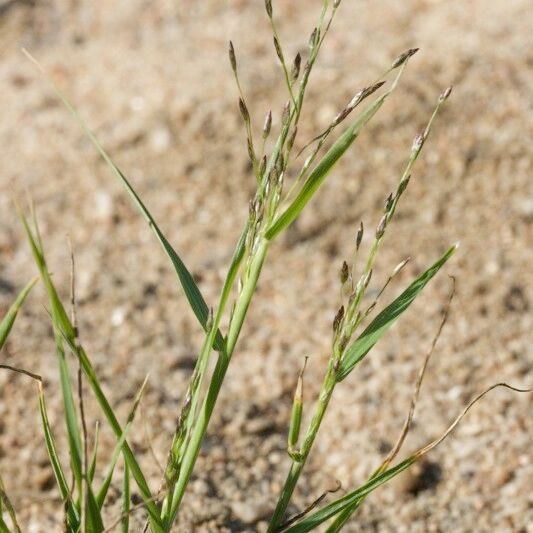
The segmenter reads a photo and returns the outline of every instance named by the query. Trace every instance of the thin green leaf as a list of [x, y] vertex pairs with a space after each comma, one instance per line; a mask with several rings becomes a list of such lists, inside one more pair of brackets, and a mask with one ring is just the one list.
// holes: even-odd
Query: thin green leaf
[[128, 416], [127, 423], [122, 434], [117, 442], [108, 468], [108, 472], [97, 495], [96, 500], [99, 508], [102, 508], [110, 485], [114, 474], [115, 467], [128, 435], [131, 427], [138, 407], [148, 379], [147, 375], [136, 397], [131, 410]]
[[2, 509], [0, 503], [0, 533], [10, 533], [9, 529], [6, 524], [1, 513]]
[[[34, 257], [40, 271], [46, 289], [48, 293], [53, 320], [59, 329], [61, 334], [71, 350], [81, 363], [83, 370], [99, 404], [106, 418], [118, 439], [124, 433], [105, 395], [102, 390], [93, 367], [82, 346], [76, 344], [73, 326], [58, 296], [50, 275], [46, 267], [44, 252], [40, 246], [40, 239], [34, 237], [24, 216], [21, 216]], [[139, 488], [142, 497], [150, 516], [152, 531], [164, 533], [158, 511], [143, 473], [129, 445], [124, 441], [123, 453]]]
[[126, 463], [124, 466], [123, 492], [122, 495], [122, 512], [121, 529], [122, 533], [129, 533], [129, 525], [130, 503], [130, 478], [129, 469]]
[[95, 425], [94, 447], [92, 457], [89, 466], [87, 474], [91, 484], [93, 482], [96, 468], [97, 457], [99, 440], [99, 425], [98, 420]]
[[6, 492], [4, 484], [1, 475], [0, 478], [0, 533], [6, 532], [9, 533], [9, 530], [2, 517], [3, 511], [4, 506], [10, 518], [15, 532], [17, 533], [21, 533], [21, 530], [17, 521], [16, 514], [13, 506]]
[[101, 510], [98, 506], [96, 500], [92, 487], [88, 486], [87, 503], [87, 508], [86, 512], [87, 518], [87, 531], [90, 533], [101, 533], [105, 530], [103, 523], [101, 514]]
[[359, 361], [363, 358], [396, 321], [403, 312], [407, 309], [428, 283], [455, 252], [458, 245], [454, 245], [435, 263], [427, 270], [414, 280], [404, 292], [388, 306], [376, 316], [376, 317], [348, 349], [343, 357], [341, 365], [337, 374], [337, 380], [341, 381], [346, 378]]
[[0, 323], [0, 349], [2, 348], [12, 328], [18, 313], [29, 293], [37, 282], [39, 277], [35, 277], [26, 285], [18, 295], [16, 299], [7, 312]]
[[77, 486], [81, 489], [82, 477], [81, 448], [81, 439], [69, 373], [64, 351], [62, 339], [59, 331], [63, 329], [71, 330], [71, 334], [75, 335], [69, 319], [60, 301], [48, 271], [42, 247], [42, 242], [36, 219], [34, 216], [35, 235], [31, 230], [25, 217], [21, 213], [21, 218], [36, 262], [48, 294], [52, 313], [52, 321], [59, 365], [60, 379], [65, 416], [70, 452], [72, 466]]
[[78, 417], [72, 389], [72, 385], [69, 374], [68, 367], [63, 346], [63, 341], [57, 326], [54, 324], [56, 348], [59, 364], [60, 381], [67, 432], [72, 468], [77, 485], [81, 492], [81, 485], [83, 481], [82, 462], [82, 452], [80, 430], [78, 422]]
[[412, 456], [372, 479], [357, 489], [327, 505], [318, 511], [306, 517], [295, 525], [284, 530], [285, 533], [304, 533], [314, 529], [327, 520], [349, 507], [362, 497], [368, 494], [397, 475], [410, 466], [417, 460], [417, 457]]
[[41, 383], [39, 383], [39, 409], [41, 416], [46, 447], [48, 452], [51, 464], [56, 480], [61, 498], [65, 505], [69, 524], [73, 531], [77, 531], [80, 519], [79, 514], [72, 501], [67, 481], [57, 453], [57, 450], [51, 429], [47, 413], [43, 389]]
[[[145, 219], [173, 264], [180, 282], [191, 307], [199, 322], [205, 330], [208, 318], [209, 309], [201, 293], [190, 272], [162, 232], [153, 217], [136, 192], [125, 175], [113, 161], [95, 136], [67, 98], [52, 80], [48, 78], [40, 65], [27, 51], [23, 50], [28, 57], [46, 77], [57, 96], [72, 115], [107, 164], [126, 189], [132, 199], [134, 204]], [[221, 332], [217, 332], [214, 346], [219, 351], [223, 349], [223, 340]]]

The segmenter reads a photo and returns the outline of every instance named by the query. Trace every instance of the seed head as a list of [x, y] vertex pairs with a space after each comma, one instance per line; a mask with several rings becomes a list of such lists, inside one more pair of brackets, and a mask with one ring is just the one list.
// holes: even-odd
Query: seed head
[[247, 124], [250, 120], [250, 116], [246, 105], [243, 99], [239, 97], [239, 108], [242, 118]]
[[350, 104], [347, 106], [340, 112], [336, 115], [330, 127], [332, 128], [336, 126], [342, 122], [350, 113], [353, 109], [353, 107], [350, 107]]
[[376, 239], [380, 239], [383, 235], [385, 231], [388, 220], [388, 213], [386, 213], [381, 219], [376, 230]]
[[267, 156], [265, 155], [263, 155], [259, 167], [259, 174], [261, 177], [264, 173], [266, 169], [267, 161]]
[[416, 153], [420, 151], [423, 145], [425, 140], [425, 136], [424, 132], [422, 132], [417, 135], [413, 141], [411, 152]]
[[265, 6], [267, 14], [269, 18], [272, 18], [273, 12], [272, 8], [272, 4], [271, 0], [265, 0]]
[[276, 171], [279, 176], [283, 171], [285, 167], [285, 161], [283, 156], [284, 155], [280, 153], [277, 160], [276, 161]]
[[291, 104], [290, 100], [288, 100], [285, 105], [282, 114], [282, 123], [284, 126], [287, 122], [289, 118], [291, 109]]
[[346, 261], [343, 261], [343, 263], [340, 272], [340, 279], [341, 285], [345, 284], [349, 277], [349, 269], [348, 265]]
[[419, 48], [411, 48], [401, 54], [393, 63], [391, 67], [391, 69], [395, 69], [399, 67], [419, 50]]
[[347, 107], [351, 109], [355, 108], [362, 100], [366, 98], [372, 94], [380, 88], [387, 82], [381, 81], [371, 86], [366, 87], [361, 90], [357, 93], [354, 96], [350, 102]]
[[271, 129], [272, 121], [272, 112], [269, 110], [265, 118], [263, 129], [263, 139], [266, 139], [270, 133]]
[[444, 90], [439, 97], [439, 103], [441, 103], [445, 101], [450, 95], [452, 91], [453, 87], [454, 86], [450, 86]]
[[356, 238], [356, 250], [358, 250], [361, 244], [364, 232], [364, 228], [363, 223], [361, 220], [360, 226], [357, 233]]
[[291, 75], [291, 80], [293, 83], [298, 79], [300, 71], [301, 63], [301, 54], [298, 52], [295, 57], [292, 68]]
[[333, 4], [333, 8], [336, 9], [338, 8], [341, 2], [341, 0], [334, 0]]
[[256, 205], [254, 197], [249, 200], [249, 215], [250, 219], [254, 219], [256, 214]]
[[255, 155], [252, 144], [250, 138], [247, 138], [247, 149], [249, 157], [251, 161], [255, 161]]
[[364, 288], [365, 290], [368, 286], [372, 277], [373, 270], [371, 269], [366, 276], [363, 283]]
[[233, 44], [231, 40], [229, 42], [229, 48], [228, 50], [230, 62], [233, 72], [236, 73], [237, 71], [237, 65], [235, 52]]
[[385, 213], [388, 213], [392, 207], [394, 198], [392, 193], [390, 193], [386, 200], [384, 210]]
[[393, 271], [391, 275], [391, 277], [395, 277], [405, 266], [410, 260], [410, 256], [403, 261], [398, 264]]
[[405, 178], [405, 179], [401, 181], [398, 187], [397, 195], [398, 197], [401, 196], [407, 187], [411, 178], [411, 175], [410, 175]]
[[279, 42], [276, 36], [274, 36], [273, 40], [276, 53], [281, 63], [282, 62], [283, 64], [284, 60], [284, 59], [281, 47]]
[[312, 32], [309, 39], [309, 46], [312, 50], [313, 49], [317, 42], [319, 38], [320, 31], [319, 29], [315, 27]]
[[337, 332], [344, 317], [345, 310], [343, 305], [342, 305], [337, 312], [334, 319], [333, 324], [333, 332]]
[[339, 343], [339, 351], [341, 354], [344, 353], [344, 352], [349, 341], [349, 339], [347, 336], [343, 335]]
[[287, 141], [287, 150], [289, 153], [294, 144], [298, 129], [297, 127], [294, 127]]

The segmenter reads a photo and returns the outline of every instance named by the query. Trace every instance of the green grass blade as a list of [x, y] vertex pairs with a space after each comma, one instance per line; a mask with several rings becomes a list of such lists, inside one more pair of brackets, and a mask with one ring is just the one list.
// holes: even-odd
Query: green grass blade
[[70, 452], [72, 467], [78, 489], [80, 489], [82, 481], [81, 442], [80, 432], [70, 379], [61, 336], [59, 332], [64, 328], [74, 333], [68, 317], [60, 301], [48, 271], [42, 247], [42, 242], [37, 223], [34, 217], [35, 229], [35, 235], [31, 230], [25, 217], [21, 216], [30, 246], [47, 292], [51, 308], [52, 321], [59, 365], [60, 379]]
[[121, 529], [122, 533], [129, 533], [129, 524], [130, 502], [130, 478], [129, 469], [126, 463], [124, 466], [123, 492], [122, 495], [122, 512]]
[[88, 533], [101, 533], [105, 530], [103, 523], [101, 514], [101, 510], [98, 506], [92, 488], [88, 485], [87, 504], [87, 529]]
[[18, 313], [28, 295], [38, 280], [38, 277], [31, 280], [22, 290], [18, 295], [14, 302], [8, 310], [0, 323], [0, 349], [2, 348], [12, 328]]
[[57, 450], [51, 429], [47, 413], [43, 388], [39, 382], [39, 409], [41, 417], [45, 442], [51, 464], [57, 483], [61, 498], [65, 505], [68, 521], [73, 531], [77, 531], [80, 519], [79, 514], [72, 501], [70, 492], [66, 478], [57, 453]]
[[[103, 413], [117, 438], [121, 437], [123, 431], [100, 385], [98, 379], [90, 361], [83, 348], [69, 343], [69, 345], [81, 362], [82, 368], [89, 384]], [[152, 529], [156, 532], [163, 532], [162, 525], [159, 518], [157, 506], [155, 504], [148, 485], [143, 473], [127, 441], [125, 441], [122, 450], [124, 457], [139, 488], [141, 496], [146, 505], [148, 511], [152, 522]]]
[[13, 506], [6, 492], [4, 484], [1, 475], [0, 478], [0, 533], [6, 532], [9, 533], [9, 529], [3, 519], [3, 508], [5, 508], [11, 520], [13, 529], [17, 533], [21, 533], [21, 530], [17, 521], [16, 514]]
[[7, 525], [3, 519], [1, 512], [1, 504], [0, 507], [0, 533], [10, 533], [9, 529], [8, 529]]
[[76, 483], [81, 494], [81, 485], [83, 481], [82, 462], [82, 452], [81, 437], [77, 412], [74, 400], [73, 392], [63, 345], [63, 340], [55, 324], [54, 324], [56, 347], [59, 365], [60, 380], [67, 433], [69, 445], [72, 468]]
[[341, 381], [349, 374], [356, 365], [370, 350], [396, 321], [399, 317], [412, 303], [424, 288], [427, 284], [454, 253], [458, 245], [454, 245], [435, 263], [427, 270], [414, 280], [404, 292], [382, 311], [377, 316], [346, 351], [337, 375], [337, 380]]
[[[47, 268], [43, 250], [40, 246], [40, 237], [35, 238], [24, 216], [21, 216], [35, 260], [40, 271], [50, 301], [52, 318], [69, 347], [81, 363], [85, 375], [106, 418], [118, 439], [124, 433], [105, 395], [102, 390], [95, 372], [90, 361], [82, 347], [76, 344], [73, 326], [58, 295]], [[158, 511], [143, 473], [129, 445], [125, 442], [123, 448], [124, 457], [139, 488], [141, 496], [148, 510], [153, 531], [158, 532], [163, 532], [163, 530]]]
[[414, 456], [406, 459], [394, 467], [387, 470], [369, 481], [357, 489], [327, 505], [318, 511], [306, 517], [296, 524], [284, 530], [285, 533], [304, 533], [314, 529], [329, 519], [353, 505], [356, 501], [370, 493], [412, 465], [418, 459]]
[[128, 416], [127, 423], [122, 434], [117, 442], [108, 468], [108, 472], [97, 495], [96, 500], [100, 509], [102, 508], [110, 485], [114, 474], [115, 467], [128, 435], [131, 427], [138, 407], [147, 382], [148, 376], [144, 381], [136, 397], [132, 408]]
[[[191, 307], [199, 322], [205, 330], [208, 319], [209, 309], [192, 275], [160, 229], [155, 220], [134, 189], [125, 175], [113, 161], [93, 133], [67, 98], [51, 79], [47, 78], [57, 96], [72, 115], [96, 149], [115, 175], [121, 182], [129, 194], [137, 208], [147, 222], [173, 264], [179, 280]], [[215, 348], [220, 351], [223, 347], [223, 337], [218, 331], [215, 340]], [[43, 70], [36, 60], [24, 50], [25, 54], [36, 64], [41, 71], [46, 76]]]
[[98, 451], [99, 437], [99, 425], [98, 420], [95, 425], [94, 447], [91, 459], [89, 465], [87, 475], [90, 483], [93, 482], [96, 469], [97, 455]]

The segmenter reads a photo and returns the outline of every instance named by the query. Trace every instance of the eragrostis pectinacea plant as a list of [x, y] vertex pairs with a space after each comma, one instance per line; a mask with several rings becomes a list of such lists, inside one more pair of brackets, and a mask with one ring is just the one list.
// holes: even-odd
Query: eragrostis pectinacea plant
[[[238, 106], [245, 126], [247, 150], [258, 188], [250, 201], [249, 213], [226, 276], [218, 303], [212, 308], [205, 301], [184, 262], [171, 245], [123, 172], [117, 167], [62, 93], [53, 87], [126, 190], [169, 257], [191, 307], [205, 333], [175, 429], [163, 479], [157, 491], [150, 487], [127, 440], [146, 381], [137, 395], [125, 424], [120, 423], [104, 392], [90, 360], [78, 338], [73, 261], [70, 313], [60, 299], [47, 266], [35, 212], [29, 221], [21, 211], [22, 222], [49, 301], [49, 311], [56, 347], [69, 448], [71, 475], [62, 466], [47, 415], [42, 378], [28, 371], [4, 365], [5, 369], [22, 372], [38, 382], [39, 404], [45, 441], [65, 512], [64, 529], [73, 532], [103, 532], [120, 525], [123, 531], [129, 531], [129, 515], [138, 508], [147, 512], [146, 528], [158, 533], [169, 532], [178, 519], [180, 507], [230, 363], [271, 244], [295, 221], [337, 163], [396, 88], [409, 61], [418, 49], [404, 51], [377, 79], [358, 91], [326, 128], [302, 148], [308, 154], [301, 165], [293, 152], [309, 78], [341, 1], [323, 0], [321, 12], [309, 39], [307, 56], [287, 61], [277, 29], [271, 0], [264, 2], [289, 98], [281, 111], [280, 130], [269, 154], [264, 153], [266, 139], [272, 135], [272, 112], [267, 112], [260, 140], [254, 139], [252, 121], [238, 75], [238, 61], [232, 42], [229, 46], [229, 58], [239, 93]], [[286, 517], [287, 508], [338, 383], [345, 380], [454, 253], [457, 246], [452, 246], [398, 296], [370, 320], [380, 296], [408, 261], [404, 261], [395, 268], [373, 302], [367, 307], [365, 298], [380, 247], [408, 185], [416, 163], [440, 108], [452, 93], [449, 87], [436, 100], [436, 107], [424, 130], [415, 137], [395, 191], [386, 198], [381, 219], [373, 231], [373, 240], [365, 258], [360, 258], [364, 229], [362, 223], [356, 233], [352, 261], [341, 264], [340, 279], [342, 304], [333, 319], [331, 351], [323, 382], [308, 427], [302, 429], [304, 369], [298, 375], [288, 433], [289, 472], [270, 520], [269, 531], [304, 532], [328, 521], [328, 532], [339, 531], [371, 492], [416, 462], [446, 437], [470, 407], [488, 391], [498, 386], [516, 389], [501, 382], [478, 394], [440, 437], [393, 466], [410, 426], [424, 372], [432, 350], [426, 357], [415, 386], [412, 403], [397, 444], [364, 484], [323, 506], [323, 496], [292, 518]], [[102, 482], [96, 483], [98, 434], [89, 443], [82, 391], [82, 379], [87, 381], [117, 441]], [[122, 513], [115, 522], [104, 524], [103, 509], [119, 458], [123, 458]], [[19, 530], [15, 511], [0, 481], [0, 531]], [[19, 296], [0, 324], [0, 349], [4, 343], [23, 302], [37, 280], [32, 280]], [[71, 383], [67, 351], [73, 355], [78, 367], [77, 383]], [[130, 484], [135, 482], [143, 505], [131, 507]], [[295, 179], [288, 185], [288, 168], [298, 168]], [[226, 331], [221, 330], [222, 317], [229, 313], [229, 324]], [[217, 358], [214, 370], [209, 372], [211, 357]], [[446, 321], [447, 309], [438, 332]], [[355, 110], [363, 109], [352, 119]]]

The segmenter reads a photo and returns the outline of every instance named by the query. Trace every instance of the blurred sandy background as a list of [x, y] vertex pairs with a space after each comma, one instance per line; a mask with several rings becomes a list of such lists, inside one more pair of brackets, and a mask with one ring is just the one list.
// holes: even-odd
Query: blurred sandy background
[[[361, 483], [396, 439], [409, 404], [416, 373], [439, 322], [452, 274], [458, 277], [458, 290], [449, 323], [428, 370], [407, 452], [438, 435], [472, 395], [495, 381], [531, 386], [531, 285], [533, 198], [531, 175], [533, 11], [528, 0], [443, 1], [433, 0], [380, 1], [344, 0], [310, 86], [298, 146], [322, 129], [355, 92], [371, 81], [406, 47], [420, 46], [399, 88], [333, 174], [294, 228], [273, 246], [193, 480], [178, 531], [262, 531], [287, 470], [286, 432], [295, 377], [305, 355], [310, 355], [305, 393], [309, 413], [325, 368], [332, 318], [338, 304], [338, 268], [352, 250], [356, 228], [362, 218], [370, 229], [378, 222], [383, 199], [395, 187], [413, 138], [425, 122], [441, 89], [453, 82], [455, 89], [427, 145], [378, 260], [374, 288], [407, 255], [413, 260], [383, 301], [387, 301], [453, 242], [462, 241], [453, 261], [351, 377], [339, 386], [291, 510], [300, 510], [339, 479], [346, 490]], [[118, 184], [19, 48], [28, 47], [66, 92], [133, 183], [195, 275], [208, 302], [215, 301], [253, 190], [233, 80], [227, 59], [227, 40], [233, 38], [254, 124], [260, 129], [265, 112], [272, 106], [276, 129], [286, 96], [261, 0], [148, 1], [143, 0], [0, 1], [0, 315], [35, 270], [10, 199], [28, 189], [36, 201], [54, 281], [69, 294], [68, 233], [77, 256], [81, 337], [112, 400], [123, 418], [146, 372], [151, 374], [141, 416], [131, 438], [156, 490], [161, 474], [149, 451], [143, 419], [149, 427], [156, 455], [163, 462], [201, 335], [164, 254]], [[422, 466], [373, 494], [347, 531], [527, 532], [532, 529], [531, 397], [498, 390], [476, 407], [455, 433]], [[26, 532], [61, 531], [61, 510], [40, 429], [34, 385], [22, 377], [0, 373], [0, 469]], [[42, 287], [32, 293], [1, 359], [44, 375], [52, 420], [59, 440], [64, 443], [58, 377]], [[321, 4], [320, 0], [273, 2], [288, 57], [304, 49]], [[106, 427], [102, 433], [101, 471], [113, 440]], [[90, 404], [90, 423], [100, 416], [96, 405]]]

